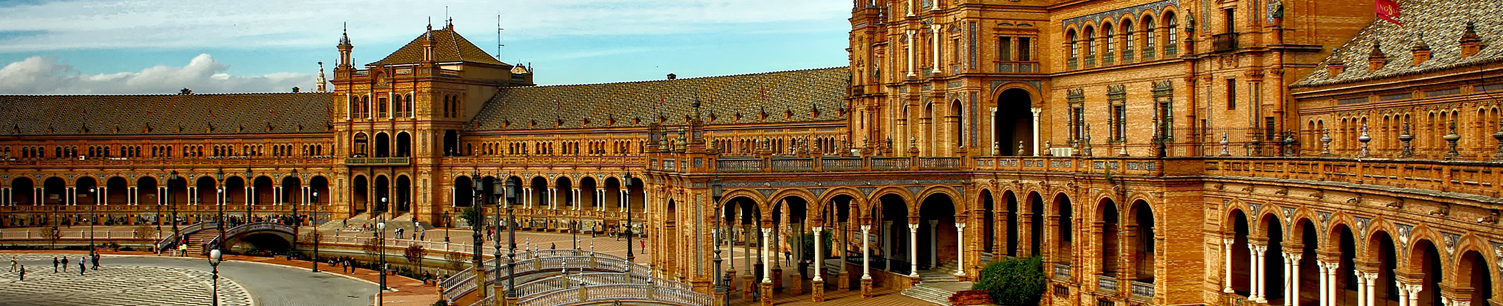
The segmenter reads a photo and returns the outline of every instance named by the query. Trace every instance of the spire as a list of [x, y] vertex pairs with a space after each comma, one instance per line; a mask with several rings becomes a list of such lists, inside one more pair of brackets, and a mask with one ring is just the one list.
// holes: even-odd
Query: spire
[[348, 22], [344, 23], [344, 27], [342, 35], [340, 41], [340, 46], [349, 46], [351, 45], [350, 40], [348, 36], [348, 30], [347, 23]]
[[319, 92], [327, 92], [326, 88], [327, 80], [324, 71], [323, 62], [318, 62], [319, 67], [319, 71], [317, 81], [318, 81], [317, 90]]
[[340, 43], [337, 47], [339, 54], [339, 60], [336, 64], [336, 70], [353, 66], [353, 63], [351, 55], [351, 51], [353, 47], [348, 36], [348, 28], [347, 21], [344, 25], [344, 29], [340, 41]]

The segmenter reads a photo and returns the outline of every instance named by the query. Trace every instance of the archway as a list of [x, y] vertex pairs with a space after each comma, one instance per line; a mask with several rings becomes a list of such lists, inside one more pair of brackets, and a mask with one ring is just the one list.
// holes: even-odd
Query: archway
[[1129, 211], [1133, 218], [1129, 224], [1129, 232], [1135, 235], [1134, 239], [1130, 241], [1136, 272], [1133, 278], [1138, 281], [1153, 284], [1156, 278], [1155, 270], [1156, 256], [1155, 258], [1156, 238], [1154, 231], [1155, 221], [1152, 208], [1146, 201], [1135, 201]]
[[1261, 219], [1267, 240], [1262, 253], [1262, 261], [1259, 265], [1263, 272], [1259, 279], [1262, 283], [1260, 288], [1264, 298], [1271, 303], [1277, 303], [1281, 304], [1285, 294], [1284, 284], [1286, 272], [1282, 268], [1285, 261], [1283, 244], [1285, 240], [1282, 223], [1276, 215], [1266, 214]]
[[[978, 195], [977, 200], [982, 211], [982, 223], [979, 227], [981, 234], [982, 247], [981, 252], [987, 256], [994, 256], [995, 245], [999, 242], [995, 238], [995, 227], [994, 225], [997, 213], [994, 208], [995, 205], [991, 190], [982, 190]], [[1006, 241], [1007, 245], [1011, 245], [1011, 241]]]
[[310, 201], [309, 206], [312, 211], [310, 212], [311, 218], [310, 224], [315, 225], [320, 225], [319, 220], [329, 220], [328, 213], [331, 209], [333, 205], [327, 205], [332, 203], [332, 195], [329, 191], [329, 180], [325, 177], [320, 175], [311, 177], [309, 184], [311, 193], [309, 199]]
[[[1033, 139], [1032, 97], [1028, 92], [1022, 89], [1013, 88], [1003, 91], [997, 97], [997, 109], [994, 116], [993, 135], [1001, 156], [1035, 155]], [[1023, 151], [1019, 151], [1018, 145], [1021, 141]]]
[[572, 182], [569, 177], [559, 176], [555, 181], [553, 199], [558, 205], [559, 207], [571, 210], [574, 209], [576, 204], [572, 195], [573, 190]]
[[916, 245], [919, 249], [917, 260], [921, 269], [940, 270], [934, 272], [956, 273], [951, 268], [958, 268], [948, 264], [956, 262], [960, 252], [956, 221], [957, 214], [953, 200], [947, 194], [935, 193], [922, 200], [919, 211], [920, 221], [917, 241]]
[[411, 208], [410, 202], [411, 200], [411, 183], [409, 177], [405, 175], [397, 176], [396, 182], [395, 207], [398, 215], [410, 212]]
[[[771, 217], [773, 228], [771, 245], [773, 269], [795, 270], [799, 266], [794, 262], [794, 258], [802, 258], [804, 249], [802, 243], [795, 243], [802, 240], [797, 238], [803, 236], [808, 214], [809, 199], [794, 195], [783, 198], [773, 205]], [[791, 284], [780, 282], [775, 285], [788, 286]], [[793, 284], [799, 284], [796, 279]]]
[[549, 209], [554, 209], [546, 200], [548, 197], [548, 186], [546, 179], [542, 177], [532, 177], [530, 185], [530, 195], [532, 203], [532, 206], [536, 207], [540, 206]]
[[1021, 243], [1019, 221], [1019, 207], [1016, 195], [1011, 191], [1006, 191], [1003, 196], [1003, 201], [1005, 205], [1003, 213], [1003, 218], [1005, 219], [1006, 243], [1006, 255], [1010, 257], [1018, 257], [1020, 248], [1019, 244]]
[[622, 203], [623, 190], [619, 179], [615, 177], [609, 177], [605, 179], [604, 192], [604, 196], [605, 202], [600, 205], [607, 205], [607, 210], [612, 211], [624, 211], [624, 207]]
[[1046, 213], [1045, 206], [1040, 194], [1036, 192], [1030, 192], [1028, 198], [1027, 202], [1029, 209], [1024, 215], [1029, 221], [1028, 231], [1026, 236], [1029, 241], [1029, 249], [1025, 252], [1019, 252], [1028, 256], [1042, 256], [1044, 253], [1043, 243], [1045, 232], [1045, 217]]
[[389, 147], [390, 145], [390, 136], [386, 133], [377, 133], [375, 137], [375, 149], [372, 155], [375, 157], [388, 157], [390, 153]]
[[963, 139], [962, 120], [962, 116], [963, 108], [960, 100], [953, 100], [949, 105], [945, 118], [945, 126], [948, 131], [947, 136], [949, 139], [951, 149], [966, 147]]
[[[137, 178], [136, 187], [136, 196], [138, 205], [156, 205], [160, 203], [158, 199], [158, 187], [157, 178], [150, 176], [141, 176]], [[152, 223], [157, 216], [154, 214], [140, 213], [134, 220], [136, 224]]]
[[128, 190], [129, 190], [128, 181], [123, 177], [115, 176], [107, 179], [105, 184], [106, 190], [104, 193], [104, 201], [108, 204], [125, 204], [129, 203]]
[[1098, 241], [1100, 250], [1099, 264], [1100, 266], [1100, 274], [1107, 277], [1117, 277], [1119, 270], [1118, 263], [1121, 249], [1119, 245], [1121, 239], [1119, 231], [1119, 215], [1114, 201], [1110, 199], [1102, 199], [1097, 210], [1097, 215], [1101, 217], [1095, 222], [1096, 232], [1100, 232]]
[[82, 176], [75, 181], [74, 188], [74, 199], [72, 204], [77, 205], [91, 205], [97, 203], [98, 191], [97, 181], [94, 177]]
[[1301, 219], [1295, 222], [1294, 237], [1300, 241], [1298, 254], [1300, 254], [1298, 263], [1299, 267], [1297, 274], [1299, 282], [1296, 286], [1298, 299], [1296, 305], [1303, 305], [1319, 301], [1320, 291], [1321, 268], [1318, 259], [1317, 249], [1320, 244], [1320, 235], [1315, 226], [1313, 221], [1309, 219]]
[[411, 157], [411, 137], [409, 133], [405, 132], [399, 132], [396, 137], [396, 150], [395, 157]]
[[[237, 176], [230, 176], [225, 179], [225, 202], [229, 205], [244, 205], [247, 203], [246, 194], [246, 182], [244, 178]], [[226, 209], [229, 210], [228, 206]]]
[[[253, 182], [254, 184], [252, 191], [254, 195], [252, 198], [253, 206], [264, 206], [272, 204], [268, 201], [272, 201], [275, 193], [273, 180], [267, 176], [257, 176]], [[252, 216], [252, 222], [259, 221], [256, 217]], [[268, 214], [263, 210], [263, 214]]]
[[[736, 271], [739, 262], [739, 270], [745, 272], [741, 277], [744, 282], [755, 282], [760, 279], [762, 263], [760, 248], [761, 237], [759, 228], [761, 216], [760, 207], [756, 204], [754, 199], [744, 196], [737, 196], [724, 202], [722, 209], [722, 217], [727, 227], [727, 242], [731, 250], [726, 256], [729, 260], [728, 267]], [[736, 255], [736, 245], [740, 246], [741, 255]]]
[[1055, 199], [1055, 205], [1056, 211], [1052, 212], [1057, 219], [1054, 222], [1055, 239], [1053, 239], [1056, 245], [1053, 261], [1058, 264], [1069, 265], [1072, 263], [1073, 255], [1073, 223], [1072, 225], [1073, 215], [1072, 206], [1069, 198], [1063, 194], [1059, 194]]
[[872, 262], [873, 269], [883, 269], [905, 275], [917, 271], [912, 271], [912, 264], [915, 259], [910, 253], [912, 246], [909, 237], [910, 225], [906, 201], [900, 196], [893, 194], [888, 194], [879, 198], [872, 209], [873, 230], [877, 231], [875, 236], [880, 237], [871, 246]]
[[1242, 210], [1234, 209], [1226, 222], [1231, 222], [1230, 234], [1233, 240], [1230, 249], [1224, 251], [1231, 252], [1231, 266], [1230, 273], [1232, 273], [1230, 288], [1239, 295], [1252, 297], [1252, 274], [1251, 263], [1252, 255], [1249, 246], [1249, 238], [1250, 230], [1246, 214]]
[[216, 178], [206, 175], [197, 177], [195, 184], [196, 191], [195, 189], [194, 195], [196, 200], [195, 204], [204, 205], [217, 205], [219, 201]]
[[368, 136], [364, 133], [356, 133], [353, 137], [353, 143], [350, 154], [356, 157], [362, 157], [368, 155], [368, 145], [369, 141]]
[[1393, 240], [1386, 232], [1379, 231], [1372, 235], [1368, 243], [1370, 256], [1379, 269], [1375, 271], [1378, 275], [1375, 286], [1370, 287], [1379, 303], [1386, 303], [1397, 305], [1399, 298], [1397, 285], [1395, 281], [1397, 268], [1396, 255], [1397, 249]]
[[9, 183], [11, 204], [16, 205], [34, 205], [35, 203], [33, 196], [35, 189], [32, 179], [21, 176], [17, 176]]
[[295, 176], [289, 175], [283, 177], [279, 187], [281, 187], [280, 204], [285, 204], [289, 203], [296, 205], [304, 201], [301, 198], [303, 192], [301, 191], [302, 187], [301, 178]]
[[374, 181], [374, 194], [375, 204], [372, 210], [374, 214], [386, 213], [389, 209], [388, 205], [391, 203], [391, 198], [390, 189], [391, 185], [388, 177], [384, 175], [376, 175]]
[[459, 155], [458, 148], [458, 138], [457, 131], [453, 130], [445, 130], [443, 138], [443, 152], [444, 156], [455, 156]]
[[1335, 280], [1337, 289], [1336, 296], [1332, 297], [1336, 302], [1337, 305], [1357, 305], [1356, 291], [1357, 287], [1356, 276], [1354, 272], [1356, 253], [1355, 237], [1351, 229], [1343, 224], [1338, 224], [1333, 233], [1338, 236], [1337, 249], [1339, 253], [1339, 258], [1335, 274], [1336, 278]]
[[1486, 305], [1493, 294], [1493, 287], [1491, 279], [1491, 269], [1483, 255], [1476, 251], [1467, 251], [1461, 256], [1456, 269], [1454, 283], [1459, 287], [1457, 291], [1462, 292], [1470, 291], [1470, 294], [1459, 296], [1457, 300], [1464, 299], [1474, 305]]
[[[352, 187], [351, 189], [352, 195], [351, 199], [352, 211], [355, 215], [369, 211], [369, 182], [367, 177], [363, 175], [357, 175], [352, 181]], [[468, 205], [468, 201], [464, 202], [455, 202], [464, 205]], [[467, 178], [463, 179], [468, 182]]]
[[1411, 250], [1409, 265], [1411, 272], [1421, 275], [1420, 282], [1423, 288], [1419, 293], [1416, 306], [1431, 306], [1442, 305], [1441, 285], [1444, 281], [1442, 266], [1443, 262], [1435, 245], [1428, 240], [1421, 239], [1416, 241], [1415, 245]]
[[595, 210], [599, 210], [601, 204], [598, 200], [599, 194], [598, 188], [595, 178], [588, 176], [586, 176], [580, 179], [579, 193], [579, 199], [582, 209]]

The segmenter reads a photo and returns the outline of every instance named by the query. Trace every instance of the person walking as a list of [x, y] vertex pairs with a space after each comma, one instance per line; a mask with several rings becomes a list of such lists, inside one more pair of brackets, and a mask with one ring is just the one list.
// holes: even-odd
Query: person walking
[[18, 264], [16, 257], [16, 256], [13, 255], [10, 261], [11, 266], [9, 271], [8, 272], [17, 270], [16, 269]]
[[22, 265], [21, 267], [20, 265], [19, 275], [18, 273], [20, 282], [21, 281], [24, 281], [24, 279], [26, 271], [24, 265]]
[[93, 270], [98, 270], [99, 266], [100, 257], [102, 257], [97, 253], [95, 253], [91, 258]]
[[55, 255], [53, 259], [54, 269], [54, 273], [56, 273], [58, 272], [59, 260]]
[[61, 264], [63, 273], [64, 272], [66, 272], [66, 268], [68, 267], [68, 258], [65, 256], [61, 258]]
[[78, 261], [79, 269], [80, 276], [83, 276], [86, 270], [86, 261], [84, 257], [80, 257]]

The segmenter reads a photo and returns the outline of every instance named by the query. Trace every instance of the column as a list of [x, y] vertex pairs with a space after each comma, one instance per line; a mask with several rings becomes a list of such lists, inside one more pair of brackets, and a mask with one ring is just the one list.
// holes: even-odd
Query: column
[[963, 278], [966, 274], [966, 268], [964, 260], [966, 256], [965, 248], [966, 242], [964, 234], [965, 232], [966, 223], [956, 223], [957, 231], [957, 270], [955, 275]]
[[[251, 191], [251, 187], [247, 186], [246, 188], [245, 186], [245, 198], [246, 198], [245, 202], [247, 206], [251, 205], [253, 203], [252, 200], [253, 192]], [[366, 200], [369, 202], [369, 199]], [[246, 216], [247, 218], [250, 216]]]
[[1032, 148], [1031, 152], [1033, 156], [1039, 156], [1041, 148], [1040, 135], [1040, 120], [1041, 108], [1031, 108], [1032, 118], [1032, 142], [1031, 146]]
[[[884, 267], [889, 267], [891, 270], [891, 260], [895, 257], [892, 253], [892, 243], [882, 243], [884, 257]], [[882, 227], [880, 230], [880, 234], [879, 239], [887, 237], [892, 237], [891, 230], [892, 225], [893, 221], [882, 221]]]
[[274, 189], [274, 204], [280, 206], [283, 201], [283, 193], [284, 187], [280, 186], [276, 186]]
[[1300, 290], [1300, 270], [1300, 262], [1302, 254], [1295, 252], [1286, 253], [1286, 259], [1290, 262], [1290, 270], [1287, 274], [1289, 281], [1289, 286], [1286, 287], [1290, 293], [1285, 297], [1287, 305], [1294, 306], [1299, 306]]
[[[1362, 277], [1365, 278], [1365, 301], [1364, 305], [1370, 306], [1375, 305], [1375, 294], [1376, 280], [1379, 274], [1375, 273], [1363, 273]], [[1358, 298], [1364, 298], [1363, 296]]]
[[1223, 251], [1225, 259], [1224, 263], [1225, 277], [1223, 284], [1223, 293], [1233, 293], [1232, 282], [1233, 269], [1232, 256], [1232, 246], [1235, 240], [1231, 238], [1223, 238], [1224, 247]]
[[870, 225], [862, 224], [864, 225], [860, 225], [862, 246], [862, 263], [863, 267], [861, 279], [866, 280], [872, 279], [870, 275], [869, 254], [869, 247], [870, 243], [869, 238]]
[[931, 50], [933, 61], [933, 65], [932, 72], [937, 74], [943, 72], [940, 66], [941, 50], [941, 25], [937, 23], [931, 25], [931, 39], [933, 42], [933, 49]]
[[1365, 302], [1367, 301], [1366, 297], [1368, 290], [1368, 284], [1363, 272], [1354, 270], [1354, 274], [1356, 275], [1357, 287], [1357, 292], [1356, 296], [1357, 302], [1357, 306], [1371, 306]]
[[546, 202], [549, 210], [557, 210], [556, 204], [557, 206], [556, 195], [556, 189], [552, 188], [548, 188], [546, 194]]
[[[931, 229], [930, 233], [931, 255], [930, 261], [931, 265], [930, 268], [938, 267], [939, 265], [937, 261], [938, 244], [937, 235], [937, 226], [939, 222], [938, 220], [929, 220], [928, 222]], [[914, 245], [917, 245], [916, 240]]]
[[628, 190], [619, 190], [620, 194], [618, 197], [618, 211], [624, 211], [629, 202], [628, 194]]
[[38, 187], [33, 189], [35, 189], [35, 191], [33, 197], [33, 205], [36, 206], [40, 206], [41, 203], [45, 200], [42, 196], [43, 193], [42, 188]]
[[823, 226], [813, 226], [814, 242], [814, 269], [810, 269], [814, 271], [812, 282], [822, 282], [823, 266], [823, 259], [824, 255], [822, 249], [822, 234]]
[[916, 68], [915, 65], [915, 59], [917, 52], [913, 39], [915, 32], [914, 30], [905, 30], [906, 37], [907, 55], [907, 77], [914, 77]]
[[1282, 294], [1285, 298], [1284, 299], [1284, 305], [1289, 306], [1293, 306], [1289, 299], [1290, 295], [1290, 291], [1291, 287], [1289, 283], [1290, 279], [1290, 270], [1291, 266], [1290, 260], [1286, 253], [1282, 253], [1286, 255], [1281, 257], [1283, 263], [1281, 267], [1283, 272], [1284, 279], [1283, 280], [1283, 290]]
[[[763, 276], [762, 283], [769, 284], [772, 282], [771, 277], [771, 266], [770, 262], [772, 255], [769, 251], [770, 242], [772, 228], [764, 228], [766, 227], [762, 228], [761, 227], [763, 242], [761, 246], [763, 270]], [[771, 298], [765, 296], [761, 298]]]
[[917, 259], [917, 231], [920, 224], [918, 223], [911, 223], [909, 227], [910, 235], [910, 257], [909, 255], [910, 263], [910, 277], [918, 277], [917, 270], [918, 272]]
[[1261, 289], [1262, 279], [1264, 276], [1264, 271], [1261, 264], [1262, 260], [1262, 252], [1259, 251], [1260, 247], [1249, 242], [1248, 247], [1250, 250], [1250, 268], [1249, 300], [1260, 303], [1265, 301]]
[[1326, 262], [1321, 261], [1317, 261], [1318, 271], [1318, 282], [1317, 286], [1319, 301], [1319, 305], [1329, 305], [1330, 300], [1327, 294], [1326, 285], [1328, 280], [1327, 273], [1330, 267], [1328, 266]]
[[1418, 295], [1423, 289], [1423, 285], [1404, 285], [1404, 287], [1407, 287], [1408, 294], [1407, 298], [1407, 302], [1409, 306], [1413, 306], [1418, 305]]
[[66, 187], [66, 194], [64, 197], [64, 204], [69, 206], [76, 205], [76, 187]]
[[1326, 292], [1326, 305], [1331, 306], [1335, 306], [1337, 297], [1336, 294], [1336, 272], [1339, 267], [1339, 262], [1330, 262], [1326, 263], [1327, 267], [1326, 274], [1326, 281], [1324, 285], [1324, 289]]
[[573, 204], [573, 208], [577, 211], [581, 210], [582, 206], [580, 199], [580, 190], [577, 188], [573, 188], [569, 194], [570, 198], [569, 202]]
[[99, 187], [98, 190], [99, 190], [98, 194], [99, 196], [97, 200], [96, 199], [96, 204], [103, 205], [107, 203], [108, 197], [108, 192], [107, 187]]
[[1408, 291], [1408, 286], [1396, 280], [1395, 281], [1397, 284], [1397, 292], [1399, 297], [1398, 301], [1400, 306], [1409, 306]]

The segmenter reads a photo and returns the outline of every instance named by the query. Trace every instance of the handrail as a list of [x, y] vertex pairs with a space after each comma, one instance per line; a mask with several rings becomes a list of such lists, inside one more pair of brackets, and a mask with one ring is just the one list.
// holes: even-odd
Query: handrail
[[709, 295], [682, 288], [669, 288], [648, 284], [610, 284], [598, 286], [588, 286], [574, 290], [560, 290], [519, 301], [519, 305], [562, 305], [594, 301], [625, 300], [641, 300], [659, 304], [678, 305], [712, 305], [713, 297]]

